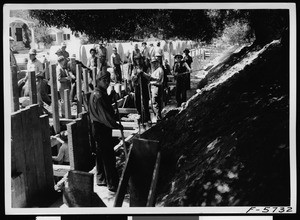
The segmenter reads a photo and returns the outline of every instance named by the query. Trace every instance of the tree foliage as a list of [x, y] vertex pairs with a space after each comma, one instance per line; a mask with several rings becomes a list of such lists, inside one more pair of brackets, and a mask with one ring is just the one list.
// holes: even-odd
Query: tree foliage
[[281, 32], [283, 28], [288, 26], [288, 10], [246, 10], [228, 9], [224, 10], [174, 9], [121, 9], [117, 10], [30, 10], [30, 16], [39, 20], [41, 24], [49, 26], [64, 27], [68, 27], [74, 32], [79, 32], [84, 33], [92, 40], [104, 39], [105, 40], [130, 40], [138, 38], [141, 39], [152, 37], [163, 39], [177, 38], [182, 39], [199, 40], [208, 42], [213, 38], [221, 35], [223, 30], [227, 27], [237, 22], [249, 24], [250, 30], [254, 33], [259, 43], [264, 43], [275, 37]]

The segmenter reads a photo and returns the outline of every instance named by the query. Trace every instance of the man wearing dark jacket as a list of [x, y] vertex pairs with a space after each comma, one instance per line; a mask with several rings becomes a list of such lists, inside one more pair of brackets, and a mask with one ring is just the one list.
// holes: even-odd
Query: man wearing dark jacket
[[111, 102], [107, 93], [107, 89], [110, 83], [110, 74], [108, 71], [104, 71], [99, 73], [96, 77], [96, 87], [90, 97], [89, 104], [89, 112], [93, 127], [93, 132], [94, 138], [96, 142], [96, 157], [97, 179], [97, 184], [101, 186], [106, 185], [110, 191], [116, 192], [118, 185], [119, 179], [116, 167], [116, 159], [114, 153], [112, 135], [112, 128], [123, 129], [123, 126], [117, 123], [114, 117], [114, 111]]

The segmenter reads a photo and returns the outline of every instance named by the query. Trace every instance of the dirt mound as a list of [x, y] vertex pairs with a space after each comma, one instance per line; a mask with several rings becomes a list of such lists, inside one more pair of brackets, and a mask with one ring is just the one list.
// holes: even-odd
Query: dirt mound
[[142, 137], [160, 141], [162, 149], [162, 161], [158, 189], [157, 206], [242, 206], [289, 205], [290, 198], [289, 165], [289, 60], [287, 51], [280, 41], [275, 41], [262, 48], [253, 47], [246, 47], [226, 59], [207, 74], [207, 80], [201, 87], [201, 92], [191, 98], [184, 109], [168, 115], [161, 123], [144, 133]]

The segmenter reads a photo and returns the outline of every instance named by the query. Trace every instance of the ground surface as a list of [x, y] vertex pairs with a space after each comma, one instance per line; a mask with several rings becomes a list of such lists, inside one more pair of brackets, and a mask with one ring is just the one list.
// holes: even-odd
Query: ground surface
[[274, 42], [266, 47], [253, 47], [237, 48], [226, 55], [209, 70], [198, 85], [199, 93], [190, 100], [185, 108], [180, 111], [171, 110], [162, 123], [145, 132], [142, 137], [160, 141], [162, 149], [162, 159], [157, 200], [157, 206], [244, 206], [289, 205], [290, 194], [289, 167], [289, 96], [288, 80], [289, 72], [288, 56], [287, 52], [280, 42]]

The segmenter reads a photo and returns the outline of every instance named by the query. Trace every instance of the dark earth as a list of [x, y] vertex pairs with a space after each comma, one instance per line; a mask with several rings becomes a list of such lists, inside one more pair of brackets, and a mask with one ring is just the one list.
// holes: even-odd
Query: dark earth
[[[200, 92], [191, 99], [183, 109], [176, 109], [170, 110], [162, 122], [145, 132], [141, 137], [160, 141], [162, 156], [160, 173], [157, 190], [157, 206], [289, 206], [290, 202], [289, 127], [289, 60], [288, 45], [284, 40], [274, 41], [264, 47], [255, 45], [243, 47], [240, 51], [229, 54], [221, 62], [211, 67], [206, 76], [198, 85]], [[222, 83], [217, 82], [223, 77]], [[233, 74], [231, 78], [227, 76]]]

